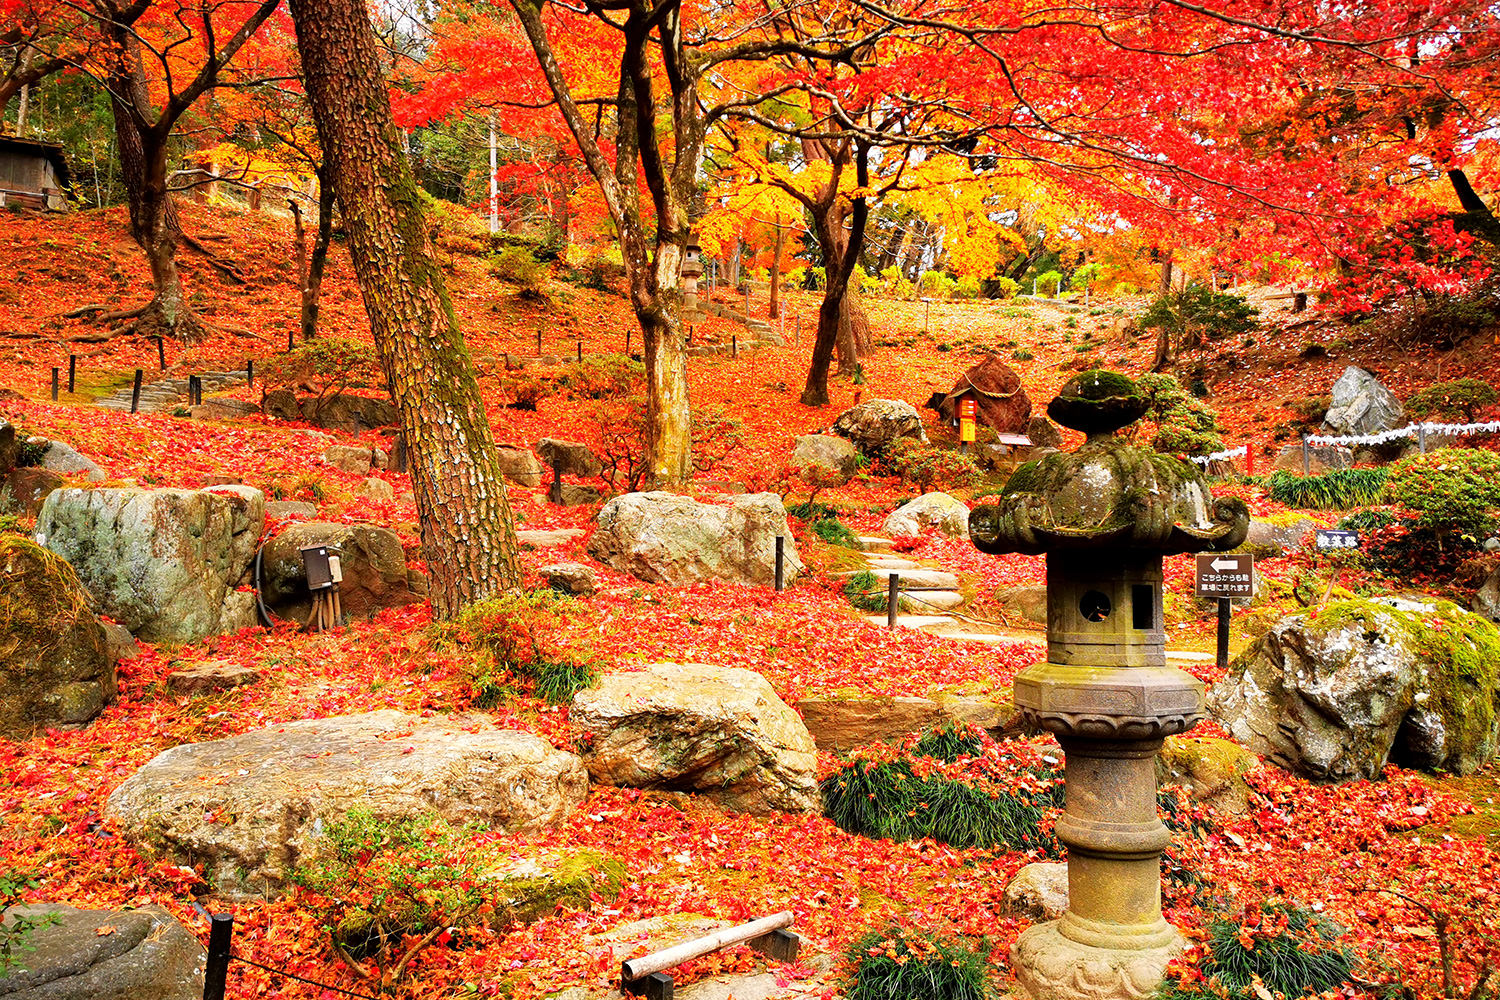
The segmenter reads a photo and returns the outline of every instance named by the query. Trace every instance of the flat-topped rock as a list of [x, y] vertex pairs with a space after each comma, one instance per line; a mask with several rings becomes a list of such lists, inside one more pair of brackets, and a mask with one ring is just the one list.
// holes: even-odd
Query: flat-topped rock
[[898, 602], [900, 608], [916, 612], [929, 611], [951, 611], [963, 605], [964, 601], [962, 594], [951, 590], [908, 589], [903, 586]]
[[197, 1000], [203, 995], [204, 950], [196, 937], [167, 912], [156, 906], [115, 910], [86, 910], [55, 902], [12, 907], [3, 913], [7, 925], [19, 918], [51, 922], [36, 928], [27, 937], [15, 964], [0, 974], [0, 996], [8, 1000]]
[[587, 793], [588, 777], [581, 760], [528, 733], [497, 729], [480, 716], [428, 719], [386, 710], [356, 715], [290, 722], [215, 741], [181, 745], [159, 755], [116, 789], [106, 803], [104, 814], [141, 853], [204, 866], [205, 877], [224, 895], [278, 893], [292, 869], [316, 855], [324, 826], [358, 806], [385, 820], [437, 815], [453, 823], [475, 823], [510, 832], [531, 832], [554, 826], [572, 814]]
[[584, 534], [584, 529], [574, 528], [559, 528], [557, 529], [534, 529], [520, 530], [516, 531], [518, 542], [523, 545], [528, 545], [538, 548], [547, 548], [565, 545]]

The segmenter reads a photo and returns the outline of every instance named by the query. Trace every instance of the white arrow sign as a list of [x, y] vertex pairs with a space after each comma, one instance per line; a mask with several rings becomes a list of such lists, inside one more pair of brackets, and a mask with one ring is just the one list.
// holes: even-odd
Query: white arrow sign
[[1219, 559], [1215, 558], [1211, 563], [1212, 567], [1215, 571], [1221, 572], [1233, 569], [1238, 569], [1239, 565], [1239, 561], [1232, 559]]

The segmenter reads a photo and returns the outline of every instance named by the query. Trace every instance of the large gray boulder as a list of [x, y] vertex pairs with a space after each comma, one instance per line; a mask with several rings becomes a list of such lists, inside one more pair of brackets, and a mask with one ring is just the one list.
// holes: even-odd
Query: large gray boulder
[[1324, 418], [1324, 428], [1332, 434], [1362, 435], [1371, 434], [1403, 426], [1406, 421], [1404, 409], [1399, 399], [1370, 372], [1356, 366], [1348, 366], [1334, 383], [1331, 395], [1331, 404]]
[[102, 626], [88, 607], [87, 598], [72, 568], [60, 558], [18, 535], [0, 535], [0, 737], [22, 739], [45, 727], [86, 723], [116, 694], [116, 675]]
[[218, 892], [231, 895], [279, 892], [293, 869], [316, 858], [325, 826], [357, 807], [389, 821], [435, 814], [453, 823], [477, 823], [508, 832], [534, 832], [557, 825], [573, 813], [586, 794], [589, 780], [581, 760], [526, 732], [495, 729], [482, 717], [423, 718], [387, 710], [356, 715], [300, 721], [267, 727], [225, 739], [178, 746], [155, 757], [115, 790], [106, 803], [105, 815], [136, 848], [146, 854], [204, 866], [205, 875]]
[[205, 952], [196, 937], [167, 912], [155, 906], [124, 910], [86, 910], [54, 902], [11, 907], [4, 914], [6, 924], [23, 917], [39, 925], [24, 939], [27, 950], [16, 956], [16, 965], [0, 975], [0, 998], [7, 1000], [198, 1000], [203, 994]]
[[534, 488], [542, 482], [543, 470], [536, 456], [529, 448], [507, 444], [499, 444], [497, 450], [501, 472], [506, 480], [520, 486]]
[[1293, 772], [1318, 780], [1373, 779], [1388, 762], [1426, 770], [1470, 774], [1493, 757], [1500, 742], [1500, 628], [1450, 603], [1428, 598], [1393, 597], [1335, 603], [1312, 615], [1285, 618], [1246, 652], [1209, 694], [1212, 712], [1239, 744]]
[[854, 475], [858, 467], [858, 451], [852, 442], [842, 437], [823, 434], [810, 434], [797, 437], [793, 450], [792, 463], [805, 478], [811, 473], [817, 476], [827, 485], [842, 485]]
[[605, 564], [649, 582], [677, 586], [710, 580], [760, 585], [774, 584], [775, 538], [784, 537], [785, 580], [790, 585], [803, 570], [780, 497], [773, 493], [736, 495], [728, 505], [702, 503], [685, 496], [666, 492], [627, 493], [606, 502], [596, 517], [597, 529], [589, 543], [588, 553]]
[[1270, 558], [1300, 550], [1303, 544], [1314, 536], [1316, 530], [1320, 524], [1304, 514], [1279, 514], [1270, 518], [1252, 517], [1242, 548], [1260, 558]]
[[396, 425], [400, 417], [398, 409], [388, 400], [343, 393], [320, 399], [310, 397], [299, 400], [299, 407], [304, 419], [318, 427], [355, 434]]
[[608, 674], [598, 687], [577, 693], [569, 715], [571, 733], [595, 782], [626, 787], [697, 791], [734, 810], [755, 813], [816, 810], [819, 805], [814, 741], [797, 713], [784, 703], [760, 674], [748, 670], [705, 665], [660, 663], [637, 672]]
[[262, 552], [261, 583], [263, 600], [276, 614], [304, 622], [312, 611], [301, 549], [315, 545], [327, 545], [339, 554], [343, 579], [339, 585], [340, 609], [349, 618], [369, 618], [384, 608], [405, 606], [422, 600], [414, 590], [399, 536], [391, 529], [365, 524], [345, 524], [321, 521], [291, 523], [266, 543]]
[[565, 476], [575, 476], [589, 478], [599, 475], [602, 469], [602, 464], [589, 448], [582, 443], [550, 438], [541, 438], [536, 445], [536, 453], [549, 469], [555, 467]]
[[234, 631], [254, 623], [252, 595], [235, 589], [246, 576], [264, 521], [264, 495], [246, 486], [226, 486], [207, 491], [126, 488], [60, 489], [47, 496], [37, 520], [37, 541], [67, 560], [97, 601], [100, 610], [146, 641], [184, 643]]
[[961, 501], [943, 492], [930, 492], [907, 502], [889, 515], [883, 525], [883, 532], [892, 537], [920, 535], [926, 528], [931, 527], [950, 537], [968, 537], [969, 507]]
[[836, 420], [833, 428], [836, 433], [850, 439], [860, 451], [871, 457], [882, 452], [900, 438], [912, 438], [919, 441], [927, 441], [920, 414], [912, 404], [902, 400], [872, 399], [846, 410]]

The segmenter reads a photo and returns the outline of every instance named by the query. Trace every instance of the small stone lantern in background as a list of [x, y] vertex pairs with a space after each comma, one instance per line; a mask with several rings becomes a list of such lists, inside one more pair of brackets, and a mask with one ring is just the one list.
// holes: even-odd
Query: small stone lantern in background
[[1132, 380], [1116, 373], [1094, 370], [1072, 378], [1047, 408], [1053, 421], [1088, 435], [1075, 452], [1051, 454], [1016, 468], [996, 504], [974, 509], [969, 526], [975, 547], [992, 554], [1016, 552], [1047, 555], [1048, 661], [1024, 669], [1015, 680], [1015, 702], [1028, 722], [1056, 735], [1066, 754], [1066, 807], [1056, 832], [1068, 849], [1069, 908], [1060, 920], [1031, 927], [1017, 941], [1010, 956], [1015, 975], [1035, 1000], [1067, 1000], [1144, 997], [1154, 991], [1183, 938], [1161, 915], [1159, 858], [1170, 837], [1157, 815], [1155, 765], [1164, 737], [1185, 732], [1204, 717], [1204, 686], [1189, 674], [1167, 665], [1162, 610], [1163, 556], [1180, 553], [1231, 549], [1244, 542], [1249, 512], [1239, 499], [1214, 501], [1194, 465], [1130, 443], [1114, 433], [1137, 420], [1148, 406]]

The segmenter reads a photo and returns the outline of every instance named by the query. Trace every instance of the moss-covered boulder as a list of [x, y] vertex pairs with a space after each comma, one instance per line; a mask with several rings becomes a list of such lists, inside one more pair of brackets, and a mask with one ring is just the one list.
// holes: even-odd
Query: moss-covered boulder
[[107, 656], [104, 630], [88, 606], [87, 597], [71, 567], [60, 558], [19, 535], [0, 535], [0, 736], [22, 738], [44, 727], [86, 723], [116, 694], [116, 678], [111, 659]]
[[1449, 602], [1423, 597], [1391, 597], [1333, 603], [1319, 612], [1285, 618], [1238, 659], [1209, 697], [1213, 712], [1238, 742], [1289, 770], [1321, 781], [1377, 777], [1387, 762], [1432, 771], [1471, 774], [1494, 756], [1500, 743], [1500, 628]]
[[1166, 738], [1156, 765], [1158, 784], [1179, 784], [1191, 793], [1193, 799], [1222, 813], [1237, 815], [1247, 812], [1249, 801], [1249, 787], [1244, 776], [1259, 766], [1260, 762], [1256, 756], [1230, 740], [1207, 737], [1200, 738], [1174, 736]]

